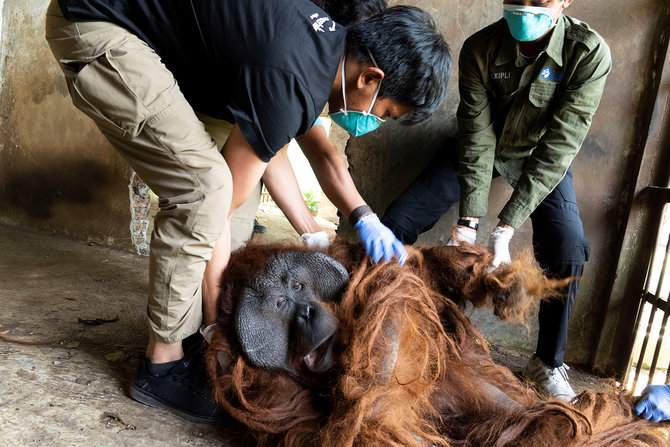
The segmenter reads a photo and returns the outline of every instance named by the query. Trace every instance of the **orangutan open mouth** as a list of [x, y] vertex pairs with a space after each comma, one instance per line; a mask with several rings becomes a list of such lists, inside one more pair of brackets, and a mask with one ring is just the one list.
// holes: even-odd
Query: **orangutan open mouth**
[[333, 364], [332, 353], [336, 338], [334, 334], [331, 334], [314, 347], [303, 359], [306, 367], [311, 371], [317, 373], [323, 372], [329, 369]]

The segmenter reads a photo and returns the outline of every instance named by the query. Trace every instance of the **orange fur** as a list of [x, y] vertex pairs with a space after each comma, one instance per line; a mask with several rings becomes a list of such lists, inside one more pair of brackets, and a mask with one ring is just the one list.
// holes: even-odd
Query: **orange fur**
[[[642, 421], [632, 416], [630, 396], [609, 392], [583, 392], [574, 404], [541, 400], [540, 396], [505, 368], [493, 363], [484, 339], [461, 310], [467, 301], [478, 307], [490, 306], [501, 319], [521, 322], [536, 301], [558, 295], [568, 281], [547, 279], [529, 255], [515, 260], [511, 265], [488, 272], [492, 257], [487, 250], [475, 246], [410, 248], [406, 266], [370, 264], [360, 246], [336, 241], [327, 253], [345, 266], [350, 275], [349, 286], [333, 309], [340, 323], [339, 333], [341, 349], [338, 365], [320, 386], [314, 386], [285, 372], [256, 368], [245, 361], [235, 335], [233, 321], [236, 301], [240, 288], [263, 267], [268, 258], [277, 251], [300, 248], [285, 246], [251, 246], [233, 254], [223, 279], [224, 289], [219, 302], [219, 322], [205, 358], [218, 402], [253, 436], [253, 443], [264, 445], [309, 446], [470, 446], [474, 447], [551, 446], [603, 447], [616, 445], [658, 447], [667, 444]], [[233, 362], [224, 370], [218, 362], [221, 356]]]

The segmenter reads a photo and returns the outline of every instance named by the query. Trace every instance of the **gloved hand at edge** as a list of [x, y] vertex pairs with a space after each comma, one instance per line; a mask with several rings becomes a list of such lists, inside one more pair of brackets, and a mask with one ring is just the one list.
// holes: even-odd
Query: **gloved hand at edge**
[[508, 227], [497, 226], [490, 235], [489, 240], [489, 249], [493, 252], [494, 256], [491, 271], [495, 270], [501, 263], [511, 263], [511, 258], [509, 250], [509, 244], [514, 232], [514, 228]]
[[360, 218], [354, 226], [360, 239], [365, 246], [367, 255], [377, 264], [382, 258], [386, 262], [390, 261], [394, 256], [398, 258], [398, 264], [403, 265], [407, 258], [408, 254], [403, 244], [398, 240], [390, 229], [383, 225], [375, 213], [367, 214]]
[[330, 243], [327, 234], [323, 231], [312, 233], [305, 233], [301, 235], [301, 239], [304, 245], [310, 248], [325, 249], [329, 247]]
[[654, 422], [658, 422], [666, 420], [670, 420], [670, 384], [664, 385], [649, 385], [643, 390], [641, 400], [636, 404], [635, 409], [638, 415]]

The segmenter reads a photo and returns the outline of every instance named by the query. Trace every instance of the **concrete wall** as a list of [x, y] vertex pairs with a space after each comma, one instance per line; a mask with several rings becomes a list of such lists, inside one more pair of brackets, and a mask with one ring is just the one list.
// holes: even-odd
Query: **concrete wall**
[[100, 243], [131, 249], [129, 189], [131, 171], [102, 136], [90, 120], [72, 106], [62, 74], [44, 39], [44, 14], [49, 0], [7, 0], [2, 7], [0, 94], [0, 215], [3, 219]]
[[[105, 244], [141, 251], [143, 236], [141, 225], [146, 195], [128, 167], [101, 136], [91, 121], [72, 107], [64, 81], [43, 37], [43, 17], [49, 0], [0, 0], [2, 26], [0, 30], [0, 218]], [[592, 246], [592, 260], [587, 266], [571, 326], [568, 361], [590, 365], [598, 338], [618, 258], [648, 125], [648, 100], [658, 44], [668, 6], [667, 0], [576, 0], [568, 13], [589, 23], [610, 43], [615, 64], [592, 129], [572, 167], [586, 232]], [[388, 122], [376, 133], [348, 141], [347, 154], [353, 175], [365, 198], [380, 213], [428, 161], [442, 139], [455, 132], [455, 110], [458, 100], [454, 70], [444, 107], [426, 124], [412, 129]], [[417, 0], [406, 2], [431, 11], [450, 46], [456, 66], [459, 49], [466, 37], [500, 17], [502, 1]], [[530, 330], [497, 323], [478, 312], [473, 315], [488, 338], [533, 349], [536, 326], [531, 323]], [[497, 221], [496, 216], [511, 192], [501, 179], [493, 184], [488, 218], [482, 221], [479, 240], [482, 244]], [[445, 242], [458, 214], [452, 209], [432, 231], [423, 235], [419, 243], [434, 244]], [[514, 252], [530, 245], [531, 227], [526, 223], [517, 233], [511, 246]], [[347, 139], [334, 128], [332, 139], [341, 147]]]
[[[650, 87], [654, 78], [651, 68], [657, 61], [661, 31], [667, 15], [668, 2], [661, 0], [576, 0], [568, 10], [569, 14], [588, 23], [604, 37], [612, 50], [613, 66], [599, 110], [596, 114], [589, 134], [572, 166], [579, 204], [587, 236], [591, 244], [591, 261], [587, 264], [570, 326], [567, 361], [590, 366], [604, 316], [604, 305], [609, 295], [629, 206], [647, 127]], [[458, 100], [456, 72], [451, 76], [448, 96], [444, 107], [427, 125], [411, 129], [394, 123], [382, 126], [382, 130], [370, 135], [349, 140], [346, 152], [360, 189], [365, 198], [381, 213], [425, 165], [444, 135], [453, 134], [455, 127], [455, 111]], [[418, 0], [411, 3], [433, 13], [452, 51], [455, 66], [461, 46], [466, 37], [501, 17], [501, 1], [439, 1]], [[486, 313], [476, 312], [473, 317], [486, 336], [492, 340], [534, 349], [536, 341], [536, 321], [531, 321], [530, 330], [497, 322]], [[498, 222], [497, 215], [509, 197], [511, 189], [501, 178], [494, 180], [490, 197], [488, 217], [480, 223], [478, 242], [486, 245], [489, 233]], [[419, 239], [418, 244], [438, 244], [446, 241], [457, 218], [458, 209], [455, 205], [434, 228]], [[512, 253], [531, 246], [531, 227], [528, 221], [517, 231], [512, 243]]]

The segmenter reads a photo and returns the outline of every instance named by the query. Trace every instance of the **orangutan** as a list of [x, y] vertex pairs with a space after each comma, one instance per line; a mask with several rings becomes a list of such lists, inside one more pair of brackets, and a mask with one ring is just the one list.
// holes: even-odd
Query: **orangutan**
[[648, 422], [633, 416], [630, 396], [613, 392], [583, 392], [571, 403], [543, 399], [532, 387], [519, 380], [511, 371], [492, 362], [485, 340], [463, 313], [466, 306], [489, 307], [503, 320], [521, 322], [536, 301], [559, 295], [569, 280], [549, 280], [528, 254], [491, 271], [492, 256], [486, 249], [472, 245], [408, 248], [409, 258], [403, 267], [393, 263], [375, 265], [368, 261], [360, 246], [336, 240], [325, 254], [290, 245], [251, 245], [233, 254], [222, 280], [223, 288], [219, 301], [219, 320], [206, 352], [207, 368], [217, 400], [253, 437], [251, 444], [297, 446], [469, 446], [473, 447], [552, 446], [667, 446], [667, 439], [649, 428]]

